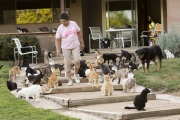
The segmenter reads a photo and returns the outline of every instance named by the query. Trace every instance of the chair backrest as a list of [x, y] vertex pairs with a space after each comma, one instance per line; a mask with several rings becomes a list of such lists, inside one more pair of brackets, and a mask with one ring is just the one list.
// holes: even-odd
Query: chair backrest
[[18, 50], [19, 54], [23, 54], [21, 50], [22, 45], [21, 44], [20, 40], [17, 38], [12, 38], [12, 41], [13, 39], [15, 43]]
[[102, 39], [103, 37], [101, 32], [100, 27], [88, 27], [90, 28], [91, 36], [93, 40]]
[[153, 29], [152, 30], [151, 37], [154, 37], [155, 35], [156, 30], [159, 23], [156, 23]]

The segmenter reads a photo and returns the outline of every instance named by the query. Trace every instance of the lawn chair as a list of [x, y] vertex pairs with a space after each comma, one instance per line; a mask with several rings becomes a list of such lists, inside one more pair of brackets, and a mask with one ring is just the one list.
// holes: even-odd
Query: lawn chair
[[[154, 39], [157, 37], [156, 30], [159, 23], [156, 23], [153, 29], [152, 30], [142, 31], [141, 34], [140, 38], [141, 36], [142, 46], [144, 46], [145, 38], [147, 39], [150, 44], [151, 41], [149, 40]], [[155, 44], [155, 43], [154, 42], [154, 44]]]
[[[36, 50], [36, 46], [31, 46], [23, 47], [21, 44], [20, 40], [17, 38], [13, 38], [11, 39], [15, 42], [16, 46], [14, 49], [14, 59], [16, 62], [16, 53], [18, 55], [18, 59], [19, 59], [19, 55], [23, 56], [24, 55], [31, 54], [32, 56], [32, 63], [33, 65], [33, 60], [35, 57], [36, 61], [36, 65], [37, 63], [37, 54], [38, 52]], [[21, 48], [24, 48], [30, 50], [30, 51], [23, 53]]]

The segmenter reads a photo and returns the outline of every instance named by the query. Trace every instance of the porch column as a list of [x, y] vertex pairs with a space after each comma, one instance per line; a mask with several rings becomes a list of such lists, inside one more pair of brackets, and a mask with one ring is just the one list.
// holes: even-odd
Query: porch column
[[60, 5], [61, 13], [64, 12], [65, 12], [65, 2], [64, 1], [66, 0], [60, 0]]

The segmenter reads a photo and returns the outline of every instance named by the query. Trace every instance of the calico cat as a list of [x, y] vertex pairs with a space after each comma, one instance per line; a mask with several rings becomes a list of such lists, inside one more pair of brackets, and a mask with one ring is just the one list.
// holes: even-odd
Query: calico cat
[[24, 33], [29, 32], [27, 28], [23, 28], [17, 27], [18, 32], [20, 33]]
[[147, 94], [151, 92], [150, 91], [148, 88], [145, 88], [141, 93], [141, 94], [136, 96], [134, 99], [134, 106], [136, 107], [126, 107], [123, 109], [137, 109], [139, 111], [144, 110], [145, 111], [144, 107], [145, 109], [145, 105], [147, 101]]

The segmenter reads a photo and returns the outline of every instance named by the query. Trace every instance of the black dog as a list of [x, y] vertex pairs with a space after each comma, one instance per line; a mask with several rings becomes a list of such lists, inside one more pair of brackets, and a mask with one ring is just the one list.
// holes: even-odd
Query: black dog
[[115, 65], [116, 63], [116, 59], [118, 56], [118, 55], [111, 53], [107, 54], [103, 54], [104, 64], [107, 60], [109, 65], [109, 60], [112, 60]]
[[155, 60], [159, 59], [160, 64], [160, 68], [161, 70], [162, 58], [162, 52], [161, 48], [157, 45], [153, 46], [149, 47], [151, 48], [142, 48], [135, 51], [135, 52], [141, 61], [142, 62], [144, 73], [145, 71], [145, 63], [147, 63], [147, 72], [149, 72], [149, 68], [150, 62], [152, 59], [155, 64], [156, 69], [154, 70], [157, 70], [157, 61]]
[[11, 91], [17, 89], [17, 83], [11, 81], [7, 81], [7, 88]]
[[147, 101], [147, 94], [151, 92], [150, 91], [148, 88], [145, 88], [141, 93], [141, 94], [136, 96], [134, 99], [134, 106], [136, 107], [126, 107], [123, 109], [136, 109], [140, 111], [140, 110], [144, 110], [145, 111], [144, 107], [145, 109], [145, 105]]

